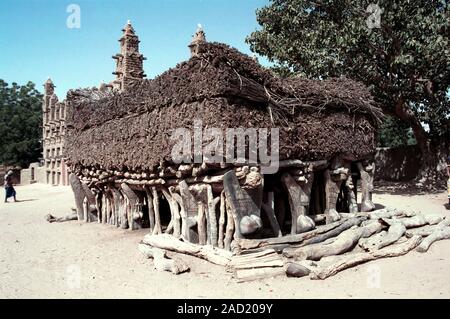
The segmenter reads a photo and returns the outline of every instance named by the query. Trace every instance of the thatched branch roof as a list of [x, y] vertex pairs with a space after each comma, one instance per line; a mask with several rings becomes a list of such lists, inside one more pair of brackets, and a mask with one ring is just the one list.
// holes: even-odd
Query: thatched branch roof
[[225, 128], [230, 127], [281, 127], [280, 156], [313, 159], [326, 159], [343, 152], [354, 158], [361, 158], [375, 150], [375, 127], [381, 114], [368, 91], [362, 84], [346, 79], [333, 79], [325, 81], [306, 80], [298, 78], [280, 79], [251, 58], [224, 44], [212, 43], [200, 43], [199, 54], [169, 70], [154, 79], [139, 81], [123, 92], [101, 92], [97, 90], [73, 90], [68, 92], [67, 101], [71, 106], [66, 123], [68, 127], [67, 149], [71, 162], [83, 165], [101, 165], [107, 167], [123, 166], [149, 169], [161, 161], [169, 161], [170, 149], [168, 135], [171, 130], [178, 127], [192, 127], [193, 117], [201, 118], [205, 126]]

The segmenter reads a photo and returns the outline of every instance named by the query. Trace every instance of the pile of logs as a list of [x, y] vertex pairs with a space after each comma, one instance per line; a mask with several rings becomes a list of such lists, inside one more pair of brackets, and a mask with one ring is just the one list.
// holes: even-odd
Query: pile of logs
[[[75, 195], [77, 210], [69, 217], [58, 218], [50, 215], [46, 217], [49, 222], [63, 221], [75, 218], [89, 222], [94, 221], [126, 229], [150, 228], [150, 232], [139, 246], [139, 250], [148, 258], [152, 258], [156, 269], [178, 274], [190, 269], [176, 253], [192, 255], [225, 267], [240, 281], [251, 280], [285, 274], [298, 277], [308, 275], [314, 279], [324, 279], [346, 268], [375, 259], [402, 255], [414, 249], [421, 252], [427, 251], [434, 241], [450, 237], [450, 221], [439, 216], [410, 213], [387, 208], [376, 210], [372, 198], [374, 165], [369, 161], [350, 162], [342, 159], [308, 162], [291, 159], [280, 162], [278, 173], [270, 176], [261, 174], [259, 166], [219, 164], [180, 165], [172, 167], [160, 167], [158, 172], [126, 172], [86, 168], [75, 169], [70, 176], [70, 182]], [[361, 180], [361, 210], [357, 210], [357, 181]]]
[[[247, 239], [239, 238], [234, 240], [234, 249], [232, 253], [220, 248], [189, 243], [182, 238], [176, 238], [171, 235], [146, 235], [139, 248], [147, 257], [152, 255], [148, 250], [162, 250], [174, 253], [189, 254], [209, 261], [218, 265], [224, 266], [226, 270], [233, 273], [233, 277], [239, 282], [275, 277], [281, 275], [300, 277], [308, 275], [312, 279], [325, 279], [343, 270], [375, 259], [402, 256], [415, 249], [419, 252], [426, 252], [432, 243], [439, 240], [450, 238], [450, 219], [435, 215], [409, 213], [398, 210], [386, 208], [367, 213], [352, 213], [343, 215], [340, 220], [329, 224], [318, 226], [314, 229], [303, 233], [281, 237], [262, 239]], [[178, 268], [173, 266], [167, 266], [165, 270], [179, 273]], [[155, 269], [160, 262], [155, 257]]]

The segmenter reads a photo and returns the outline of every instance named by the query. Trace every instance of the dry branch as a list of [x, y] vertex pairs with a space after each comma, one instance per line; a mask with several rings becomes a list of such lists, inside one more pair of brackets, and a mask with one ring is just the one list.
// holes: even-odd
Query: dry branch
[[369, 261], [381, 258], [402, 256], [407, 253], [419, 245], [421, 238], [420, 236], [414, 236], [403, 243], [389, 246], [382, 249], [370, 252], [364, 253], [350, 254], [342, 256], [328, 265], [326, 260], [322, 260], [319, 262], [317, 267], [311, 267], [310, 279], [324, 279], [334, 275], [341, 271]]

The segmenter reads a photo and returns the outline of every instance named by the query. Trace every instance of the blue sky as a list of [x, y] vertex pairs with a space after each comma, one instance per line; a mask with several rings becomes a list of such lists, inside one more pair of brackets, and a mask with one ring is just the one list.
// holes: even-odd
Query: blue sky
[[[119, 39], [126, 21], [130, 19], [141, 41], [140, 50], [147, 59], [143, 65], [148, 78], [152, 78], [178, 63], [189, 58], [188, 45], [198, 23], [203, 25], [208, 41], [224, 42], [248, 54], [252, 53], [245, 41], [245, 37], [258, 28], [256, 20], [255, 10], [267, 4], [269, 0], [92, 0], [0, 0], [0, 19], [2, 27], [0, 38], [0, 78], [9, 83], [14, 82], [25, 84], [28, 80], [33, 81], [41, 92], [44, 81], [50, 76], [56, 85], [56, 92], [61, 100], [70, 88], [98, 86], [101, 81], [108, 82], [114, 78], [114, 60], [110, 57], [119, 51]], [[70, 4], [77, 4], [80, 8], [81, 25], [80, 29], [67, 27], [66, 22], [70, 14], [66, 10]], [[260, 63], [267, 64], [266, 59], [260, 59]]]

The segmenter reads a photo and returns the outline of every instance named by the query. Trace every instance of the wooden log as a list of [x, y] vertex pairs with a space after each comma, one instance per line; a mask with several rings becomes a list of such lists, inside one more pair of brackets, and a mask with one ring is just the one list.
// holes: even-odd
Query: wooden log
[[331, 177], [330, 170], [326, 169], [324, 172], [325, 184], [326, 208], [325, 207], [326, 222], [327, 224], [339, 220], [340, 216], [337, 211], [336, 208], [337, 201], [339, 194], [342, 181], [334, 181]]
[[90, 217], [90, 206], [89, 201], [86, 196], [85, 198], [84, 196], [83, 203], [83, 211], [84, 221], [86, 222], [90, 222], [92, 221]]
[[44, 219], [50, 223], [57, 222], [63, 222], [67, 221], [76, 220], [78, 219], [78, 214], [76, 210], [75, 211], [68, 215], [61, 217], [56, 217], [50, 214], [47, 214]]
[[274, 210], [268, 205], [264, 203], [262, 203], [262, 207], [266, 214], [268, 218], [275, 237], [281, 237], [282, 235], [282, 231], [281, 233], [280, 227], [276, 218]]
[[195, 184], [204, 183], [213, 184], [222, 183], [224, 180], [224, 175], [230, 171], [234, 171], [238, 180], [243, 179], [248, 174], [250, 170], [248, 166], [244, 166], [239, 171], [237, 167], [233, 170], [227, 169], [214, 175], [208, 175], [202, 176], [192, 177], [181, 179], [171, 179], [164, 182], [166, 186], [175, 186], [184, 181], [189, 184]]
[[376, 221], [375, 221], [363, 227], [359, 227], [351, 228], [342, 232], [332, 243], [324, 244], [319, 243], [298, 248], [287, 248], [283, 250], [283, 256], [290, 258], [296, 258], [300, 260], [319, 260], [323, 257], [342, 254], [350, 250], [358, 243], [359, 239], [368, 237], [382, 230], [383, 225]]
[[190, 229], [193, 225], [197, 224], [197, 220], [198, 208], [197, 202], [192, 194], [189, 189], [189, 185], [183, 179], [179, 184], [180, 195], [182, 200], [182, 209], [183, 215], [181, 216], [182, 220], [182, 235], [186, 240], [191, 241], [190, 234]]
[[424, 237], [428, 236], [437, 231], [447, 226], [450, 226], [450, 218], [444, 218], [439, 224], [435, 225], [426, 225], [421, 227], [409, 229], [408, 228], [405, 234], [407, 238], [409, 238], [415, 235], [418, 235]]
[[272, 278], [277, 276], [284, 275], [285, 273], [284, 267], [263, 267], [265, 268], [247, 269], [237, 270], [235, 274], [234, 275], [238, 282], [245, 282], [263, 279]]
[[[307, 240], [319, 235], [330, 231], [338, 227], [342, 224], [346, 222], [346, 220], [340, 220], [333, 223], [319, 226], [315, 229], [311, 231], [299, 234], [280, 237], [275, 238], [257, 239], [241, 239], [235, 240], [240, 250], [242, 251], [261, 248], [267, 248], [279, 245], [289, 246], [293, 244], [299, 244]], [[366, 217], [359, 217], [358, 223], [366, 219]]]
[[178, 203], [172, 196], [173, 192], [173, 187], [171, 192], [167, 189], [165, 187], [161, 187], [161, 190], [164, 196], [169, 204], [171, 215], [171, 221], [173, 229], [173, 235], [178, 238], [181, 234], [180, 219], [180, 215]]
[[327, 167], [328, 163], [326, 160], [321, 160], [317, 161], [307, 162], [296, 159], [290, 159], [286, 160], [282, 160], [278, 163], [280, 168], [291, 167], [307, 167], [311, 169], [312, 170], [318, 170], [323, 169]]
[[120, 227], [120, 223], [121, 209], [122, 205], [123, 197], [119, 190], [116, 188], [112, 186], [110, 188], [112, 192], [114, 201], [114, 218], [113, 223], [116, 227]]
[[402, 217], [407, 216], [406, 212], [402, 210], [398, 210], [386, 208], [381, 209], [372, 211], [368, 213], [369, 218], [373, 220], [375, 220], [383, 218]]
[[291, 167], [307, 167], [308, 165], [308, 163], [307, 162], [296, 159], [289, 159], [287, 160], [283, 160], [279, 161], [279, 166], [280, 168]]
[[373, 184], [374, 170], [375, 170], [374, 166], [375, 164], [364, 163], [358, 162], [356, 164], [361, 176], [361, 188], [362, 196], [361, 207], [361, 211], [368, 212], [374, 210], [375, 206], [372, 201]]
[[227, 218], [226, 231], [224, 243], [224, 246], [225, 250], [230, 251], [231, 249], [231, 243], [233, 239], [234, 229], [236, 223], [234, 219], [234, 217], [228, 205], [227, 201], [225, 201], [226, 207], [226, 214]]
[[364, 250], [371, 251], [378, 250], [384, 247], [394, 243], [402, 237], [406, 231], [406, 227], [401, 223], [395, 223], [390, 226], [387, 232], [383, 232], [383, 235], [379, 236], [374, 236], [364, 239], [360, 240], [359, 244]]
[[107, 224], [110, 224], [111, 212], [111, 198], [112, 196], [108, 188], [106, 187], [104, 187], [103, 195], [104, 203], [105, 218], [102, 221]]
[[99, 189], [95, 188], [91, 190], [94, 194], [95, 202], [95, 209], [97, 213], [97, 221], [98, 223], [102, 223], [103, 214], [102, 203], [102, 199], [103, 195], [101, 191]]
[[138, 195], [125, 183], [121, 183], [121, 189], [124, 195], [128, 201], [128, 205], [127, 210], [130, 214], [127, 214], [129, 229], [132, 230], [141, 229], [141, 223], [143, 214], [142, 209], [143, 204]]
[[69, 176], [69, 182], [73, 191], [76, 205], [78, 220], [80, 221], [84, 220], [83, 205], [83, 201], [86, 195], [85, 195], [80, 181], [78, 177], [75, 175], [71, 173]]
[[[228, 263], [228, 267], [243, 267], [246, 265], [257, 262], [270, 262], [276, 260], [282, 260], [279, 254], [278, 254], [272, 249], [271, 248], [272, 253], [267, 253], [263, 255], [257, 256], [257, 253], [248, 254], [244, 255], [246, 257], [236, 258], [232, 257], [231, 261]], [[241, 255], [236, 255], [239, 256], [243, 256]]]
[[206, 245], [207, 243], [207, 234], [205, 226], [206, 219], [205, 214], [205, 208], [203, 202], [198, 201], [200, 202], [197, 202], [198, 210], [197, 228], [199, 236], [199, 244], [202, 245]]
[[181, 234], [181, 217], [180, 210], [182, 209], [181, 206], [175, 197], [178, 195], [181, 203], [181, 196], [179, 195], [175, 192], [175, 188], [173, 186], [169, 187], [169, 192], [172, 198], [173, 203], [174, 207], [174, 236], [178, 238]]
[[150, 232], [153, 232], [155, 225], [155, 214], [153, 204], [153, 198], [151, 189], [147, 186], [144, 187], [146, 194], [146, 199], [148, 211], [149, 218], [149, 222]]
[[309, 239], [304, 240], [302, 243], [297, 246], [300, 247], [324, 242], [329, 239], [337, 236], [342, 233], [342, 232], [355, 226], [359, 226], [365, 219], [364, 217], [354, 217], [343, 221], [340, 225], [324, 233], [318, 235]]
[[284, 266], [284, 262], [279, 255], [275, 253], [274, 255], [256, 258], [247, 261], [242, 263], [235, 263], [232, 265], [228, 265], [227, 267], [228, 271], [233, 271], [241, 269], [247, 269], [267, 267], [282, 267]]
[[242, 187], [247, 193], [251, 198], [260, 211], [263, 198], [264, 178], [260, 173], [258, 167], [251, 167], [249, 172], [242, 181]]
[[193, 166], [192, 171], [192, 176], [196, 177], [198, 176], [205, 175], [205, 173], [208, 169], [209, 167], [207, 163], [206, 162], [202, 162], [199, 166]]
[[92, 191], [88, 186], [87, 184], [83, 183], [81, 183], [81, 185], [85, 194], [87, 199], [90, 206], [95, 206], [96, 204], [95, 194]]
[[271, 255], [277, 254], [275, 250], [271, 248], [269, 248], [258, 252], [252, 253], [248, 253], [240, 255], [233, 255], [231, 260], [229, 264], [230, 265], [232, 266], [233, 264], [242, 263], [255, 258]]
[[239, 238], [245, 235], [251, 234], [253, 233], [262, 227], [262, 222], [260, 218], [260, 210], [246, 191], [242, 189], [234, 171], [229, 171], [224, 176], [223, 182], [227, 205], [227, 211], [229, 210], [233, 215], [235, 222], [235, 238]]
[[122, 229], [126, 229], [129, 227], [128, 220], [128, 214], [129, 216], [128, 209], [129, 205], [128, 200], [121, 191], [122, 196], [122, 200], [121, 200], [119, 208], [119, 218], [120, 228]]
[[291, 235], [308, 231], [314, 228], [315, 224], [313, 220], [306, 215], [306, 209], [309, 205], [309, 196], [295, 181], [289, 173], [284, 173], [281, 178], [284, 186], [288, 192], [291, 211], [292, 220], [291, 229]]
[[220, 200], [220, 197], [218, 197], [214, 198], [212, 189], [211, 185], [205, 185], [207, 198], [207, 202], [209, 221], [209, 231], [208, 235], [210, 244], [215, 247], [219, 246], [218, 245], [218, 235], [217, 230], [218, 232], [217, 226], [216, 207]]
[[355, 186], [353, 183], [353, 179], [351, 175], [350, 174], [345, 182], [346, 192], [347, 201], [349, 206], [349, 213], [353, 213], [354, 214], [358, 213], [358, 207], [355, 192]]
[[428, 251], [428, 250], [433, 242], [445, 239], [450, 239], [450, 227], [446, 226], [434, 232], [423, 240], [417, 248], [418, 253], [419, 252], [424, 252]]
[[175, 175], [176, 175], [177, 178], [182, 178], [192, 174], [193, 164], [187, 164], [185, 165], [181, 165], [179, 166], [177, 171]]
[[[338, 260], [331, 263], [325, 266], [321, 266], [322, 261], [320, 261], [318, 267], [311, 269], [310, 278], [313, 279], [325, 279], [343, 270], [363, 263], [381, 258], [394, 257], [400, 256], [405, 254], [417, 247], [421, 241], [421, 236], [414, 236], [405, 242], [394, 245], [388, 246], [382, 249], [370, 252], [353, 254], [341, 256]], [[325, 264], [328, 262], [324, 261], [322, 262]]]
[[419, 214], [409, 218], [396, 218], [390, 219], [386, 218], [382, 218], [382, 220], [389, 224], [401, 223], [407, 228], [411, 228], [418, 227], [426, 225], [433, 225], [437, 224], [443, 220], [443, 217], [439, 215], [429, 214]]
[[218, 247], [220, 248], [224, 248], [224, 231], [225, 223], [226, 207], [225, 198], [225, 194], [222, 190], [220, 197], [220, 212], [219, 221], [218, 240]]
[[154, 235], [161, 234], [162, 232], [161, 222], [160, 217], [159, 202], [159, 198], [158, 193], [156, 187], [152, 187], [153, 206], [155, 217], [155, 226], [152, 233]]
[[145, 257], [154, 259], [154, 266], [156, 270], [161, 271], [167, 271], [171, 272], [176, 275], [182, 273], [189, 271], [189, 267], [181, 259], [175, 258], [171, 258], [173, 259], [166, 258], [166, 254], [164, 250], [157, 248], [151, 247], [145, 244], [139, 244], [138, 249]]
[[146, 244], [162, 249], [173, 251], [190, 255], [198, 257], [219, 265], [226, 266], [230, 262], [232, 255], [231, 253], [216, 247], [193, 244], [188, 242], [184, 242], [170, 235], [164, 234], [160, 235], [145, 235], [143, 241]]
[[108, 196], [106, 190], [102, 192], [101, 201], [102, 202], [101, 207], [101, 220], [103, 224], [107, 224], [109, 219], [108, 212]]

